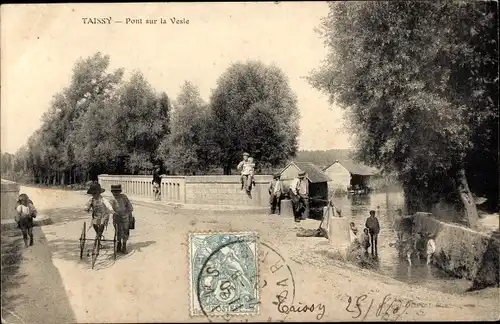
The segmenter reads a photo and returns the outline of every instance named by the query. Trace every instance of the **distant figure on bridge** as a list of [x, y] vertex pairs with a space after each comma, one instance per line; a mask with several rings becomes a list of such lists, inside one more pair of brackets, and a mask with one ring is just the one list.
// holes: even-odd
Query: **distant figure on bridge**
[[255, 163], [253, 163], [253, 158], [251, 161], [249, 158], [250, 154], [246, 152], [244, 153], [243, 154], [243, 160], [238, 164], [237, 169], [242, 172], [241, 173], [241, 190], [245, 189], [249, 194], [251, 190], [252, 181], [255, 167]]
[[97, 236], [101, 236], [103, 232], [109, 221], [109, 217], [113, 215], [115, 211], [113, 207], [109, 201], [101, 195], [106, 189], [102, 189], [99, 183], [93, 183], [88, 190], [87, 193], [93, 196], [89, 199], [85, 205], [84, 209], [88, 212], [92, 209], [92, 225], [95, 231]]
[[[16, 208], [17, 213], [15, 217], [15, 220], [22, 233], [24, 242], [26, 247], [34, 245], [33, 234], [33, 228], [34, 224], [33, 220], [37, 215], [37, 211], [35, 208], [33, 203], [26, 194], [21, 194], [19, 196]], [[29, 243], [28, 240], [28, 235], [29, 237]]]
[[117, 234], [117, 250], [122, 253], [127, 254], [127, 241], [129, 237], [130, 227], [129, 221], [131, 221], [132, 217], [133, 207], [130, 201], [126, 195], [122, 193], [122, 188], [120, 184], [116, 185], [111, 185], [111, 191], [114, 198], [111, 202], [113, 208], [116, 212], [113, 217], [113, 221]]
[[294, 179], [290, 185], [289, 192], [290, 190], [290, 196], [292, 203], [296, 222], [300, 222], [300, 220], [306, 220], [309, 216], [309, 194], [308, 181], [306, 177], [306, 172], [300, 171], [297, 178]]
[[280, 175], [281, 174], [278, 173], [274, 174], [273, 179], [270, 183], [269, 186], [268, 191], [270, 195], [270, 213], [273, 214], [276, 212], [277, 207], [278, 211], [277, 215], [280, 215], [281, 209], [281, 203], [283, 192], [283, 185], [280, 179]]
[[153, 178], [152, 182], [154, 195], [154, 200], [157, 201], [161, 200], [161, 178], [160, 174], [161, 170], [160, 171], [160, 166], [156, 166], [158, 167], [153, 171]]
[[375, 212], [374, 210], [370, 210], [370, 215], [367, 219], [365, 225], [369, 230], [370, 237], [371, 243], [371, 254], [377, 256], [378, 254], [378, 245], [377, 243], [378, 239], [378, 235], [380, 231], [380, 227], [379, 222], [376, 216], [375, 217]]

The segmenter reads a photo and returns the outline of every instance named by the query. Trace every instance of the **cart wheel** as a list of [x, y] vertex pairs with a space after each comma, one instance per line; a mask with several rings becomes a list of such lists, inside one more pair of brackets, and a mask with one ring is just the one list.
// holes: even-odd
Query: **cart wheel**
[[84, 221], [82, 232], [80, 238], [80, 260], [81, 258], [82, 260], [85, 247], [86, 235], [86, 224]]
[[94, 242], [94, 245], [92, 253], [92, 268], [93, 270], [98, 256], [99, 255], [99, 251], [101, 242], [100, 236], [96, 237], [96, 238]]

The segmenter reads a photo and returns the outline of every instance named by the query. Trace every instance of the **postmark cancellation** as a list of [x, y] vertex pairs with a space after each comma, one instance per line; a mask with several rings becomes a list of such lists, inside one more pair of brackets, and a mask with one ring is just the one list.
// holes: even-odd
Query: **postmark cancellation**
[[258, 249], [258, 234], [253, 232], [227, 232], [211, 233], [189, 233], [189, 265], [190, 271], [189, 275], [190, 287], [190, 310], [191, 316], [222, 316], [245, 315], [259, 315], [259, 284]]

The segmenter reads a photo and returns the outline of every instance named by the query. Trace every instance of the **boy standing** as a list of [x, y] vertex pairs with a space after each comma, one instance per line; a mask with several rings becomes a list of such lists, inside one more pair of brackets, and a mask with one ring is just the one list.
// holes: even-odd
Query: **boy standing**
[[368, 228], [364, 228], [363, 231], [363, 233], [361, 235], [360, 242], [362, 247], [363, 247], [365, 255], [366, 254], [368, 254], [368, 248], [370, 247], [370, 243], [369, 232]]
[[378, 255], [378, 251], [377, 246], [378, 235], [380, 231], [380, 226], [374, 210], [370, 210], [370, 215], [367, 219], [365, 224], [366, 228], [368, 228], [370, 236], [371, 244], [371, 254], [376, 256]]
[[[37, 212], [35, 208], [33, 203], [26, 194], [21, 194], [18, 199], [18, 204], [16, 208], [17, 213], [15, 219], [18, 226], [21, 230], [26, 248], [33, 245], [34, 241], [33, 240], [33, 218], [36, 218]], [[28, 241], [28, 235], [29, 237], [29, 244]]]
[[111, 191], [114, 198], [111, 202], [113, 208], [116, 212], [113, 217], [113, 221], [115, 228], [117, 232], [117, 250], [122, 253], [127, 254], [128, 252], [126, 246], [129, 235], [130, 229], [129, 225], [129, 221], [132, 217], [133, 207], [128, 198], [125, 194], [122, 194], [122, 189], [121, 185], [111, 185]]

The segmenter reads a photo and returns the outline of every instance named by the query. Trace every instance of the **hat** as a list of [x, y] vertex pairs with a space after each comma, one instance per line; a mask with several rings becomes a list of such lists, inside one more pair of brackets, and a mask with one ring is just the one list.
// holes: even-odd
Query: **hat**
[[24, 194], [20, 194], [18, 198], [18, 202], [21, 202], [23, 200], [29, 201], [29, 199], [28, 195], [23, 193]]
[[105, 190], [106, 189], [102, 189], [99, 183], [92, 183], [90, 186], [90, 187], [87, 192], [87, 194], [103, 193]]
[[301, 171], [298, 173], [298, 177], [305, 177], [306, 173], [305, 171]]
[[249, 153], [245, 152], [244, 151], [243, 156], [249, 156]]
[[273, 176], [274, 179], [282, 177], [281, 176], [281, 174], [279, 173], [275, 173]]
[[117, 184], [119, 185], [111, 185], [111, 192], [121, 192], [122, 190], [121, 184]]

